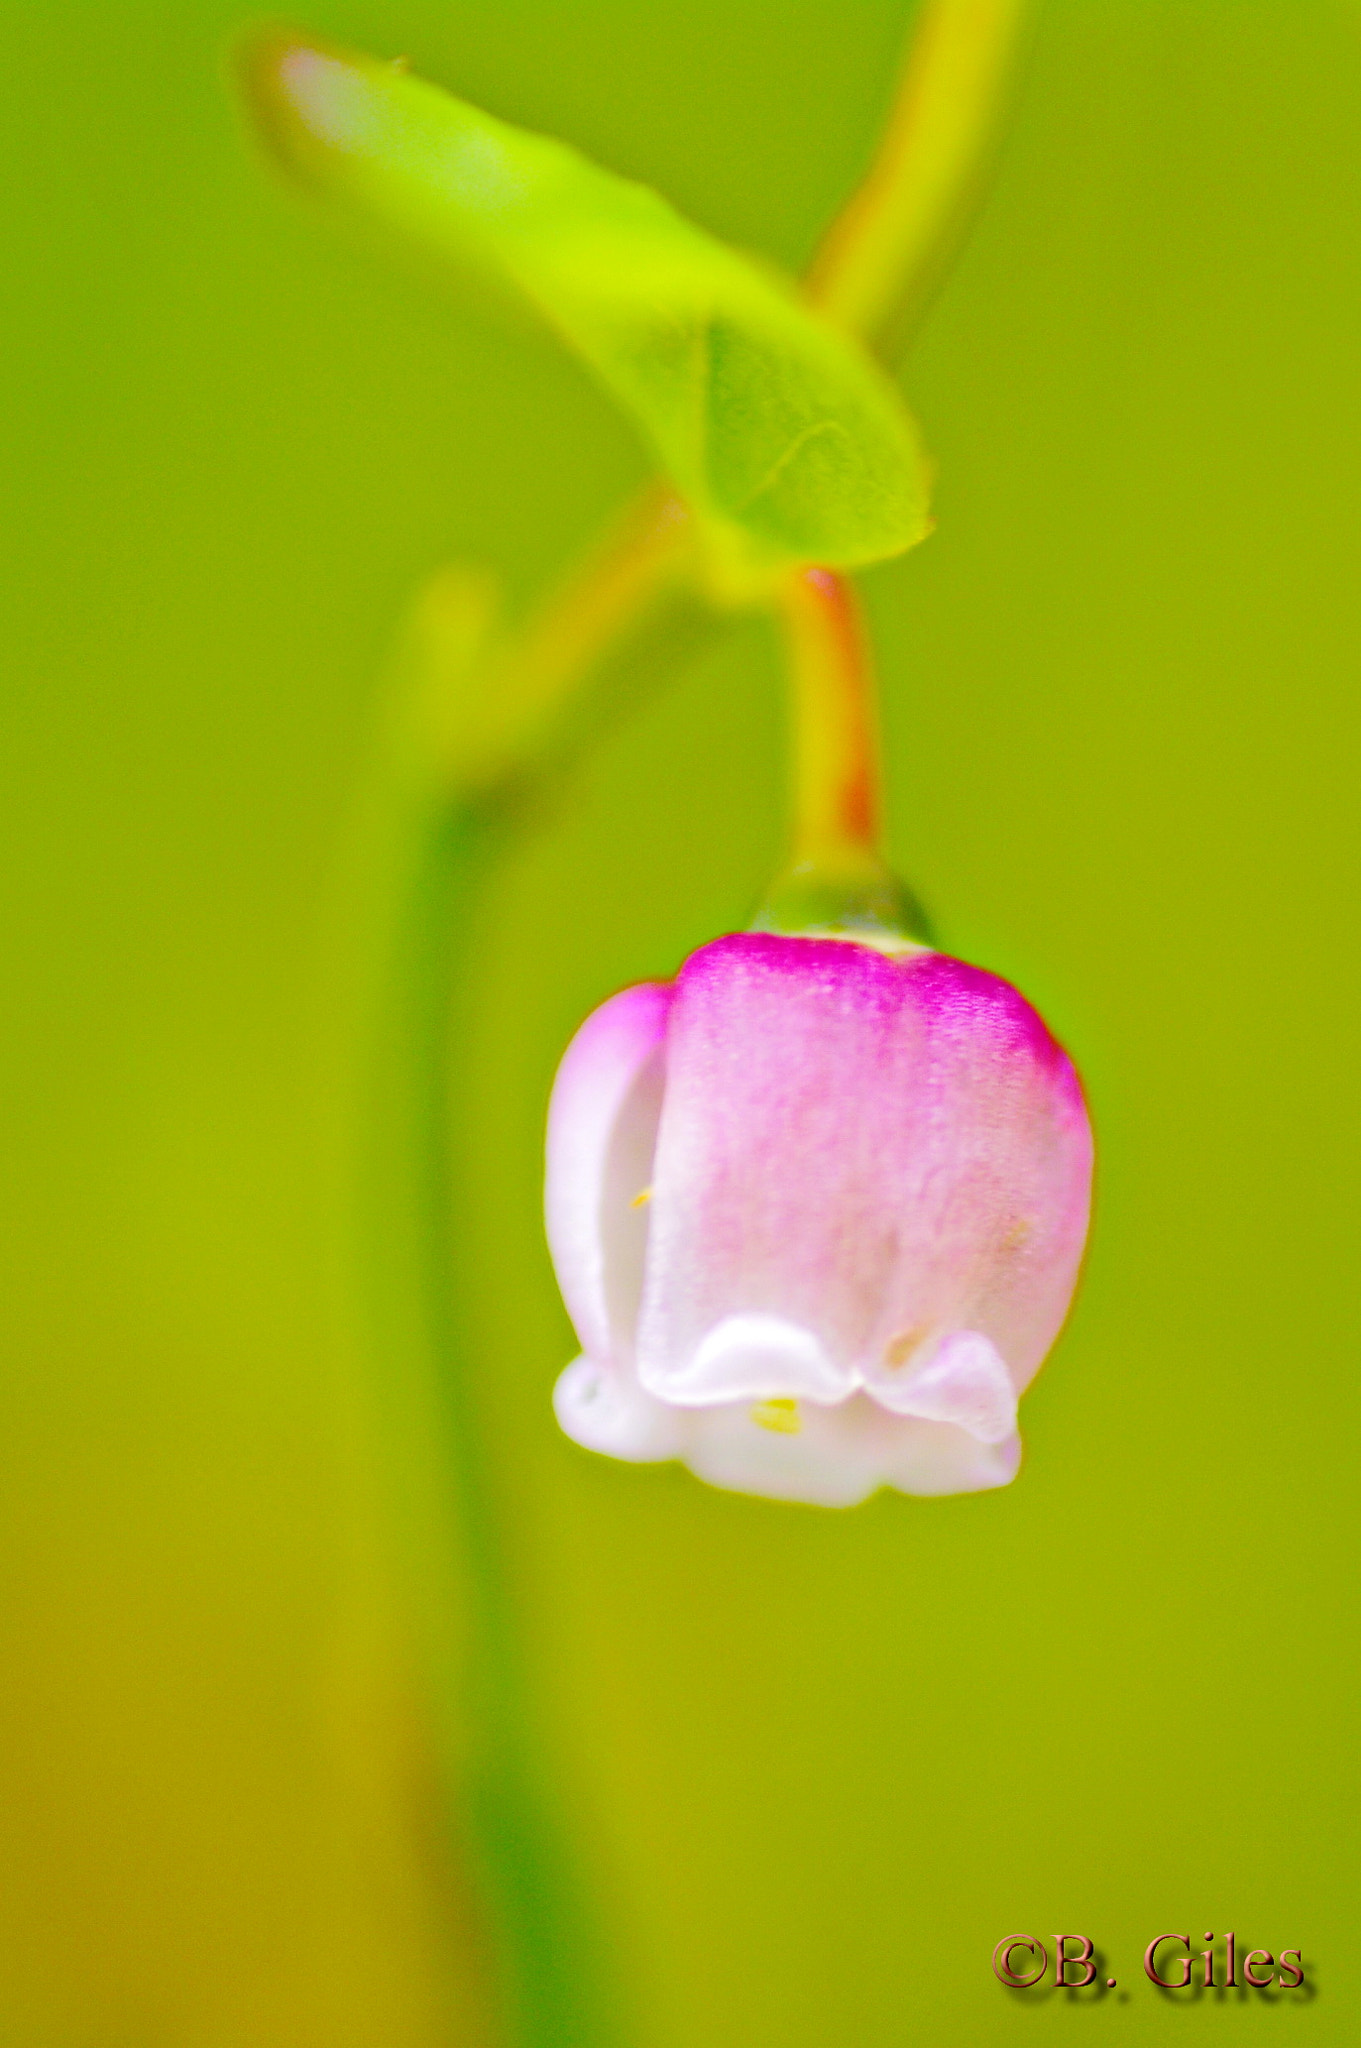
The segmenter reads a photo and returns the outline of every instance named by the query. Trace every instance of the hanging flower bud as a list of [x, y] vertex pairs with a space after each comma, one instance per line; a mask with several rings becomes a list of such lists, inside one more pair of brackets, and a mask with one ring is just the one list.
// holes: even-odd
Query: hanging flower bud
[[559, 1379], [554, 1401], [562, 1428], [581, 1445], [630, 1460], [681, 1459], [713, 1485], [830, 1505], [851, 1505], [883, 1485], [927, 1495], [1005, 1485], [1020, 1462], [1015, 1405], [1062, 1326], [1076, 1280], [1088, 1222], [1092, 1140], [1076, 1071], [1035, 1012], [1006, 981], [920, 946], [753, 933], [722, 938], [692, 954], [674, 984], [627, 988], [585, 1022], [564, 1057], [553, 1092], [548, 1131], [547, 1229], [558, 1277], [585, 1354]]

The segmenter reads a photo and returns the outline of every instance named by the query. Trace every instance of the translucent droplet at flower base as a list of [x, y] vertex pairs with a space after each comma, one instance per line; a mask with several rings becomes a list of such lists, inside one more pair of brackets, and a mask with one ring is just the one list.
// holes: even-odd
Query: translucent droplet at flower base
[[558, 1072], [549, 1113], [546, 1201], [549, 1248], [584, 1354], [559, 1378], [554, 1405], [565, 1433], [590, 1449], [631, 1460], [679, 1459], [716, 1486], [828, 1505], [852, 1505], [884, 1485], [921, 1495], [1003, 1486], [1020, 1462], [1015, 1404], [1051, 1346], [1069, 1307], [1087, 1231], [1092, 1155], [1089, 1123], [1076, 1071], [1032, 1007], [1004, 980], [920, 946], [892, 952], [853, 940], [752, 933], [720, 938], [689, 957], [674, 983], [633, 986], [604, 1003], [576, 1033]]

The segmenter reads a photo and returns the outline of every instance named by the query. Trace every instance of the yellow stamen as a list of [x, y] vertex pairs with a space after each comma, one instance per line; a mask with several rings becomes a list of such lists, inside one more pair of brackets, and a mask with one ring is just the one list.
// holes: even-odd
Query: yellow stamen
[[652, 1186], [646, 1186], [632, 1199], [631, 1207], [636, 1209], [645, 1205], [652, 1199]]
[[794, 1435], [801, 1432], [802, 1424], [797, 1399], [778, 1397], [769, 1399], [753, 1407], [750, 1416], [759, 1426], [774, 1433]]

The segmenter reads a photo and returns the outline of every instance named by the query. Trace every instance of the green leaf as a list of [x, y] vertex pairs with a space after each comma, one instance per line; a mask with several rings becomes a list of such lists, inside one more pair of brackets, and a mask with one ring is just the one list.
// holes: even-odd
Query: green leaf
[[806, 562], [852, 567], [902, 552], [928, 531], [925, 468], [914, 423], [889, 379], [853, 340], [801, 303], [792, 290], [686, 220], [652, 190], [607, 173], [555, 140], [514, 129], [394, 66], [276, 32], [250, 41], [242, 65], [251, 106], [274, 151], [291, 171], [435, 256], [511, 289], [534, 307], [634, 418], [736, 579]]

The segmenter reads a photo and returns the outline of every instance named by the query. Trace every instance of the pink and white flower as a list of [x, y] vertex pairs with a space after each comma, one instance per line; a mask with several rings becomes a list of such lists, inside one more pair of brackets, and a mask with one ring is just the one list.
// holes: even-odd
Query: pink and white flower
[[1066, 1316], [1086, 1239], [1091, 1171], [1091, 1133], [1076, 1070], [1035, 1012], [1005, 980], [920, 946], [888, 951], [856, 940], [753, 933], [720, 938], [689, 957], [674, 984], [641, 984], [611, 998], [581, 1026], [558, 1071], [549, 1116], [546, 1201], [549, 1247], [584, 1354], [559, 1379], [554, 1400], [561, 1427], [581, 1445], [629, 1460], [679, 1459], [716, 1486], [829, 1505], [852, 1505], [883, 1485], [925, 1495], [1005, 1485], [1020, 1462], [1015, 1408]]

